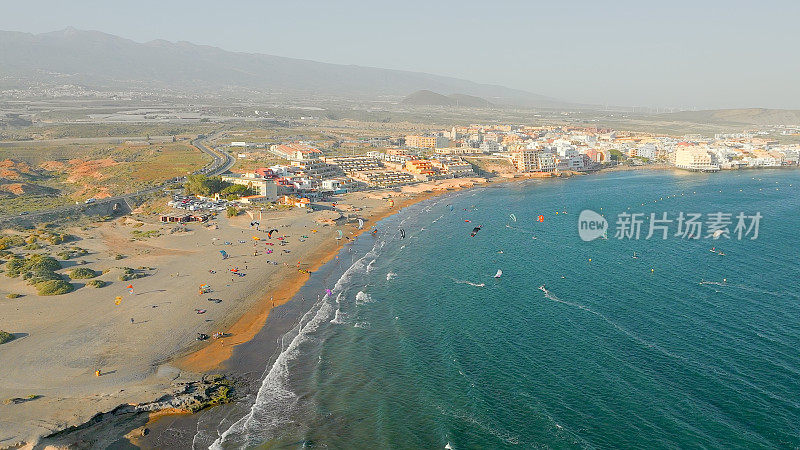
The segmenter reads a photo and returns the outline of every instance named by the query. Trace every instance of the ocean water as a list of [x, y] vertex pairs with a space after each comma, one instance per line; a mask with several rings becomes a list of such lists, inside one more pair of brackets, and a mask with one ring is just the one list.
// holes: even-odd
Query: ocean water
[[[620, 172], [566, 179], [495, 185], [455, 193], [417, 204], [377, 224], [378, 236], [362, 235], [312, 280], [315, 292], [303, 291], [304, 298], [320, 297], [283, 342], [283, 352], [265, 369], [260, 391], [235, 414], [216, 426], [214, 448], [611, 448], [628, 447], [797, 448], [800, 440], [800, 171], [777, 170], [708, 174], [665, 172]], [[745, 213], [762, 215], [758, 239], [645, 239], [647, 221], [640, 240], [616, 239], [613, 234], [618, 212], [652, 213]], [[578, 238], [577, 215], [585, 208], [604, 214], [611, 228], [607, 238], [584, 242]], [[474, 238], [469, 234], [476, 225], [483, 226]]]

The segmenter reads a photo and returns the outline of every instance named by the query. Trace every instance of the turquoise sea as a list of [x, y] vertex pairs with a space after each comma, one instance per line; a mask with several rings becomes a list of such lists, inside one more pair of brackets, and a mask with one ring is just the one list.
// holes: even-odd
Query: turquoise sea
[[[318, 448], [798, 448], [800, 442], [800, 171], [776, 170], [706, 174], [636, 171], [496, 185], [453, 193], [414, 205], [377, 224], [378, 236], [363, 235], [323, 269], [299, 295], [314, 300], [296, 328], [281, 339], [283, 351], [266, 366], [257, 392], [213, 428], [214, 448]], [[730, 213], [735, 215], [761, 213], [758, 238], [646, 239], [648, 219], [639, 240], [614, 238], [614, 227], [619, 212], [664, 213]], [[578, 214], [588, 208], [603, 214], [611, 227], [608, 238], [585, 242], [578, 237]], [[483, 226], [474, 238], [469, 233], [478, 225]]]

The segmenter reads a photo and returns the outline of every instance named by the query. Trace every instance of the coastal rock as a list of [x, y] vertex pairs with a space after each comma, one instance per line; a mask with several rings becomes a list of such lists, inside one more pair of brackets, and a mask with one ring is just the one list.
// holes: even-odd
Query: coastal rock
[[173, 384], [173, 392], [165, 395], [151, 402], [139, 404], [122, 404], [107, 412], [98, 413], [82, 424], [68, 427], [44, 437], [37, 443], [35, 447], [70, 448], [105, 448], [119, 441], [119, 437], [132, 430], [141, 429], [143, 434], [151, 413], [161, 412], [168, 413], [194, 413], [209, 407], [233, 401], [233, 383], [223, 375], [206, 375], [199, 381]]

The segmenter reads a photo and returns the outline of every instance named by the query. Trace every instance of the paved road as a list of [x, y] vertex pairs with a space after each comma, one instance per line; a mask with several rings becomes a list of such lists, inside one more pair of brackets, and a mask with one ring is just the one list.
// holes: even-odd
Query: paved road
[[[109, 197], [97, 200], [91, 204], [84, 204], [70, 205], [38, 211], [23, 216], [28, 219], [32, 219], [49, 214], [58, 213], [66, 213], [100, 205], [111, 204], [119, 202], [124, 202], [131, 198], [142, 195], [154, 193], [163, 189], [170, 184], [177, 182], [185, 182], [186, 176], [181, 178], [168, 180], [158, 185], [153, 186], [143, 190], [118, 196]], [[235, 159], [226, 152], [218, 152], [205, 146], [200, 138], [192, 141], [192, 144], [205, 153], [212, 157], [212, 162], [208, 165], [194, 172], [194, 174], [203, 174], [211, 176], [222, 174], [228, 170], [233, 166]], [[7, 215], [5, 216], [0, 216], [0, 221], [8, 220], [14, 218], [21, 217], [18, 215]]]

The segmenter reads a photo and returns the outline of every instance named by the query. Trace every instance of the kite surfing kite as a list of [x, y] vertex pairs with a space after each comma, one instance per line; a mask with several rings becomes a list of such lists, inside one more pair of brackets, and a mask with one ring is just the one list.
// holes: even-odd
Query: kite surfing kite
[[364, 223], [363, 219], [359, 218], [358, 221], [358, 228], [359, 230], [363, 228]]
[[481, 230], [482, 226], [476, 226], [478, 227], [474, 227], [470, 235], [471, 237], [475, 237], [477, 233]]
[[405, 230], [401, 228], [400, 231], [401, 238], [404, 239], [405, 237]]
[[515, 223], [517, 220], [516, 216], [512, 213], [511, 215], [510, 213], [510, 217]]
[[223, 260], [228, 258], [228, 254], [223, 250], [220, 250], [221, 255]]
[[341, 230], [337, 230], [338, 235], [336, 239], [339, 240], [341, 240], [343, 236], [343, 234]]
[[126, 288], [129, 290], [129, 294], [133, 295], [132, 294], [134, 293], [134, 289], [132, 285], [133, 284], [129, 284]]
[[121, 304], [123, 297], [119, 296], [115, 297], [115, 305], [117, 305], [117, 306]]
[[278, 232], [278, 230], [277, 229], [273, 229], [268, 231], [268, 237], [271, 239], [273, 232]]

